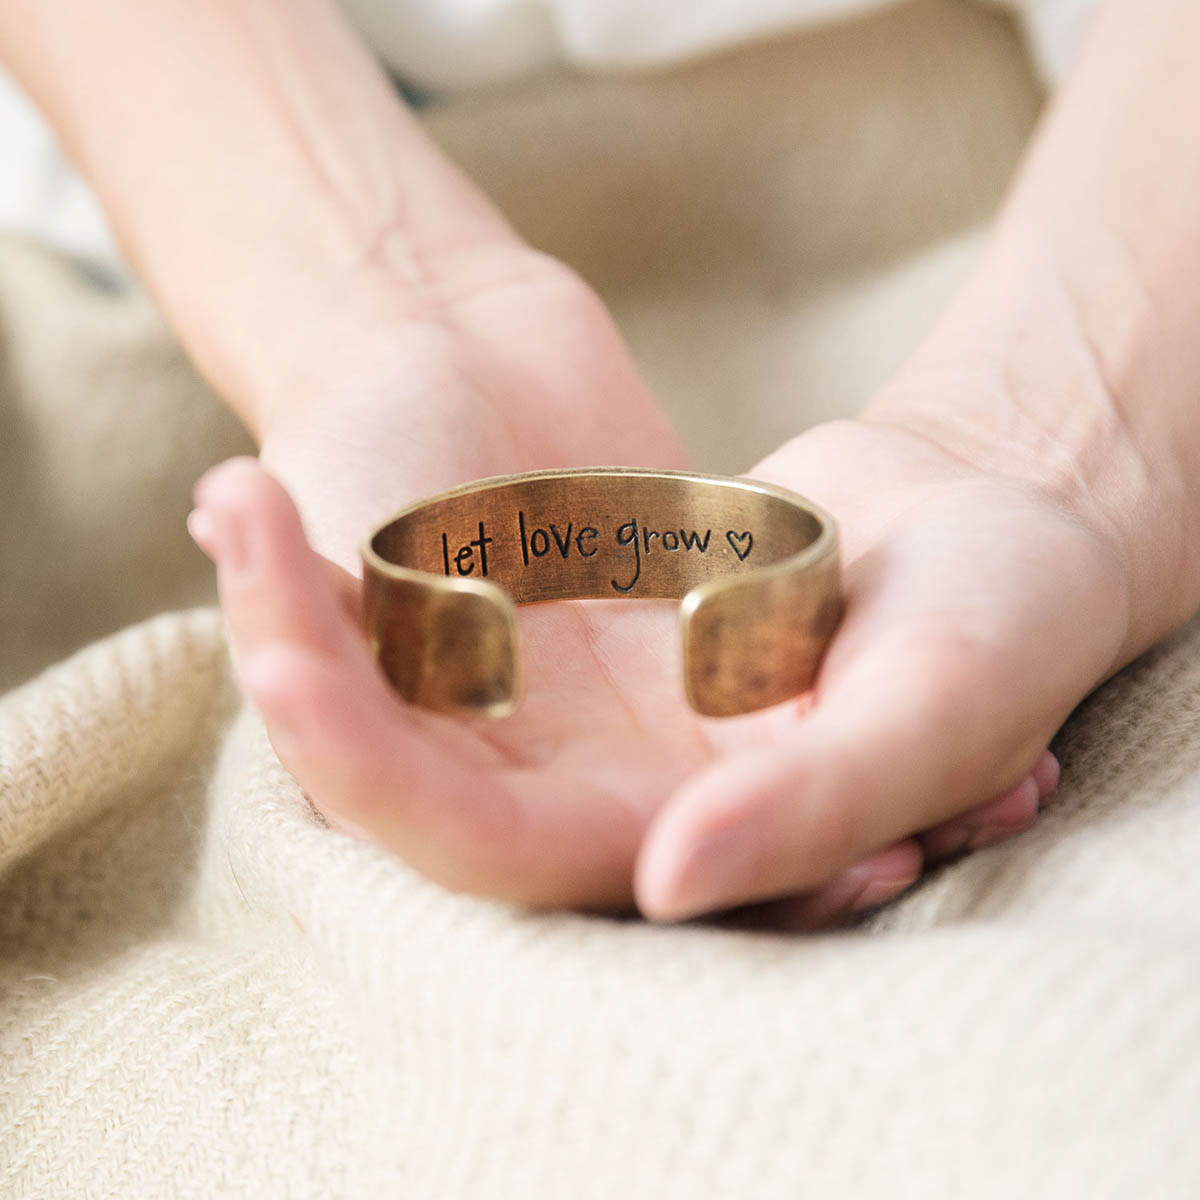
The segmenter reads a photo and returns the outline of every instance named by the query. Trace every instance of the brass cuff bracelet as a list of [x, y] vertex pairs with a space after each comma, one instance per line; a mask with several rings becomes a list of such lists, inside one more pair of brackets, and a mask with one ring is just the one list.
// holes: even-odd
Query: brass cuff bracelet
[[436, 711], [505, 716], [518, 704], [521, 678], [515, 604], [574, 598], [682, 598], [680, 612], [685, 692], [691, 708], [703, 715], [728, 717], [782, 701], [808, 688], [841, 613], [838, 537], [833, 518], [794, 492], [756, 480], [669, 470], [601, 468], [538, 471], [485, 479], [435, 495], [402, 510], [372, 531], [362, 544], [365, 613], [371, 646], [390, 682], [405, 700]]

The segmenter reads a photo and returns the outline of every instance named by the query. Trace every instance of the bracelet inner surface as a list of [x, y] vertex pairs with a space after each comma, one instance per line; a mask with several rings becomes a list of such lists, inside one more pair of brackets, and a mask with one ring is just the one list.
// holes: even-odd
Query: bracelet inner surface
[[407, 700], [438, 711], [505, 716], [514, 710], [522, 686], [514, 605], [569, 599], [616, 598], [683, 598], [680, 613], [685, 697], [695, 710], [708, 716], [734, 715], [778, 702], [808, 687], [841, 611], [836, 528], [828, 515], [787, 490], [749, 479], [627, 468], [594, 469], [545, 471], [478, 481], [412, 505], [381, 525], [363, 544], [365, 616], [372, 647], [391, 683]]
[[386, 562], [453, 579], [485, 580], [501, 585], [517, 604], [572, 598], [635, 597], [680, 598], [694, 586], [715, 577], [760, 567], [796, 554], [813, 544], [823, 531], [817, 515], [758, 487], [686, 476], [587, 473], [576, 475], [532, 476], [478, 490], [459, 491], [411, 509], [380, 529], [372, 539], [372, 549]]

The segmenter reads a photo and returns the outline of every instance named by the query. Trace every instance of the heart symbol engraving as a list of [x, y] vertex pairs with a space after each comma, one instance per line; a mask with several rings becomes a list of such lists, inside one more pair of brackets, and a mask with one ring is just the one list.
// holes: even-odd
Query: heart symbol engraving
[[737, 555], [740, 561], [744, 561], [752, 549], [753, 543], [753, 535], [748, 531], [737, 533], [730, 530], [726, 532], [726, 537], [731, 547]]

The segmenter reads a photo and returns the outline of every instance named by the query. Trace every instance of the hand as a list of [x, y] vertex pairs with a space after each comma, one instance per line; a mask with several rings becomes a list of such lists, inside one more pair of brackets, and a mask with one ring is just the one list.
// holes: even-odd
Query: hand
[[[383, 684], [352, 615], [357, 581], [312, 554], [288, 497], [276, 481], [246, 461], [219, 468], [199, 486], [193, 532], [214, 557], [243, 686], [260, 709], [282, 760], [333, 822], [361, 828], [446, 885], [538, 904], [626, 906], [634, 892], [650, 915], [675, 916], [790, 894], [789, 918], [815, 925], [896, 894], [919, 876], [922, 862], [1021, 829], [1033, 819], [1057, 772], [1044, 744], [1087, 682], [1057, 677], [1054, 704], [1026, 705], [1048, 675], [1035, 650], [1011, 644], [1042, 630], [1038, 596], [1063, 586], [1056, 566], [1031, 594], [1027, 566], [1054, 564], [1081, 536], [1028, 492], [967, 465], [902, 430], [847, 422], [814, 430], [762, 464], [758, 473], [814, 496], [841, 516], [848, 555], [849, 612], [822, 674], [815, 699], [730, 721], [696, 718], [680, 697], [673, 610], [660, 602], [568, 602], [520, 610], [529, 695], [518, 715], [500, 723], [460, 722], [406, 707]], [[558, 268], [526, 265], [503, 289], [477, 294], [450, 320], [407, 329], [384, 351], [362, 349], [336, 405], [321, 404], [264, 438], [263, 459], [291, 487], [316, 544], [334, 561], [350, 567], [361, 531], [397, 506], [432, 490], [481, 475], [540, 466], [620, 462], [683, 466], [683, 453], [641, 384], [595, 299]], [[718, 879], [721, 844], [741, 835], [745, 845]], [[1042, 675], [1011, 688], [1030, 655]], [[983, 528], [995, 534], [994, 557], [977, 554]]]

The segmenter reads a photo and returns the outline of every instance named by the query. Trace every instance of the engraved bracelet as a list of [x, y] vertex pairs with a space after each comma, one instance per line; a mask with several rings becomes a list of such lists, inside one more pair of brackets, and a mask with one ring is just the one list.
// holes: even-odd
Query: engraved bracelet
[[367, 631], [373, 651], [394, 688], [408, 701], [436, 711], [506, 717], [520, 701], [521, 675], [515, 604], [606, 597], [679, 599], [684, 691], [691, 708], [706, 716], [727, 716], [757, 710], [808, 689], [842, 611], [836, 523], [823, 510], [789, 490], [753, 479], [668, 470], [600, 467], [539, 471], [489, 478], [437, 494], [399, 511], [371, 532], [361, 546]]

